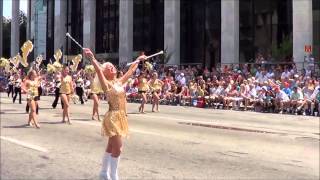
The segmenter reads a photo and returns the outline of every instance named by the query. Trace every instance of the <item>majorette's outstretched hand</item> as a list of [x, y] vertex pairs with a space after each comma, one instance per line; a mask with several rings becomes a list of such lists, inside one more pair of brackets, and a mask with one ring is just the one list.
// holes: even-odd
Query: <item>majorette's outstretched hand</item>
[[89, 48], [83, 48], [84, 55], [91, 60], [94, 59], [94, 56], [92, 52]]

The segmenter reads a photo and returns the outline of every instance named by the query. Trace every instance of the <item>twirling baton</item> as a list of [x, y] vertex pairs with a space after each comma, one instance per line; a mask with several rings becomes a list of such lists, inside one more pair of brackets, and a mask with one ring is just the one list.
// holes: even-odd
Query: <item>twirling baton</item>
[[[160, 55], [164, 53], [164, 51], [161, 51], [159, 52], [146, 57], [146, 60], [152, 58], [152, 57]], [[132, 63], [127, 63], [127, 67], [128, 66], [132, 64], [136, 62], [130, 62]]]
[[68, 33], [66, 33], [67, 38], [68, 37], [82, 49], [84, 49], [72, 36]]

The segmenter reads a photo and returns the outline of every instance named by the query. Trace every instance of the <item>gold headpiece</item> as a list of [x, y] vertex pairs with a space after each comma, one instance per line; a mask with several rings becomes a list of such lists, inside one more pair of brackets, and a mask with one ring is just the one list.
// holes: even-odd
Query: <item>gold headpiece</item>
[[72, 61], [73, 64], [70, 66], [71, 69], [74, 73], [76, 71], [78, 66], [82, 59], [82, 55], [80, 54], [79, 54], [73, 58]]
[[49, 74], [53, 74], [52, 73], [56, 72], [56, 70], [55, 66], [49, 63], [48, 65], [47, 63], [47, 71]]
[[32, 51], [33, 49], [33, 45], [31, 41], [29, 40], [25, 42], [21, 48], [22, 53], [21, 64], [25, 67], [27, 67], [28, 66], [27, 57]]
[[21, 54], [18, 54], [9, 60], [14, 66], [14, 67], [18, 67], [19, 64], [22, 59], [23, 58], [19, 55]]
[[62, 56], [62, 53], [60, 49], [59, 49], [54, 53], [54, 57], [57, 62], [59, 62]]

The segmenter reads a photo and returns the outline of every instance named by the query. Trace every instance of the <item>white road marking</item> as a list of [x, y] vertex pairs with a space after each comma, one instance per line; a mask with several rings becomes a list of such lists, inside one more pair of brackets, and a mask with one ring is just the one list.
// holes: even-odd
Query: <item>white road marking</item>
[[38, 151], [46, 153], [48, 153], [48, 150], [42, 147], [28, 143], [17, 140], [9, 137], [1, 136], [0, 137], [1, 139], [15, 144], [22, 146], [26, 148], [32, 149]]

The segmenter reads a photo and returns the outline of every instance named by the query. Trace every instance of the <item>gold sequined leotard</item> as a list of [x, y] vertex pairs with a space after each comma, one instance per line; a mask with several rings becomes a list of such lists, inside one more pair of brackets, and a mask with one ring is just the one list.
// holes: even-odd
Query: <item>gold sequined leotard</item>
[[29, 85], [27, 95], [27, 100], [34, 100], [36, 96], [37, 97], [38, 95], [38, 82], [36, 81], [29, 81]]
[[115, 82], [111, 88], [106, 93], [108, 97], [109, 109], [109, 110], [105, 115], [102, 126], [103, 134], [110, 137], [118, 135], [121, 136], [127, 136], [128, 132], [128, 123], [126, 113], [126, 98], [124, 89], [120, 82]]
[[150, 82], [150, 86], [153, 91], [161, 91], [162, 87], [162, 83], [161, 85], [160, 80], [156, 79], [156, 80], [153, 81], [155, 82]]
[[64, 77], [61, 82], [60, 90], [60, 94], [71, 94], [72, 90], [71, 84], [72, 80], [71, 76], [67, 75], [69, 76]]
[[99, 85], [97, 81], [92, 80], [91, 83], [90, 87], [91, 91], [91, 93], [96, 94], [103, 93], [103, 91], [101, 87], [101, 85]]
[[138, 87], [138, 91], [148, 91], [149, 89], [149, 87], [146, 79], [144, 77], [141, 81], [140, 83], [139, 81]]

